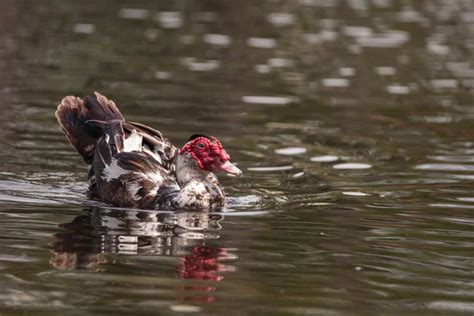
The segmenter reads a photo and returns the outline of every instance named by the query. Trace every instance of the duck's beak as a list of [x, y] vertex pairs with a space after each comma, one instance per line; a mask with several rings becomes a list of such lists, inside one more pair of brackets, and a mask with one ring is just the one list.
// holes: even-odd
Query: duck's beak
[[228, 174], [236, 176], [240, 176], [242, 175], [242, 171], [229, 161], [224, 161], [226, 162], [220, 162], [215, 164], [216, 169], [220, 171], [224, 172]]

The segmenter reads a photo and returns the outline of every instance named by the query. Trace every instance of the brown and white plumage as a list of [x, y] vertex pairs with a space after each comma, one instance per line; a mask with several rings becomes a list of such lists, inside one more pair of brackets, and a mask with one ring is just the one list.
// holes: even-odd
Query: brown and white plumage
[[[194, 135], [181, 151], [170, 143], [160, 132], [143, 124], [126, 121], [113, 101], [96, 92], [94, 97], [89, 96], [82, 99], [72, 96], [64, 97], [56, 112], [56, 117], [69, 141], [91, 167], [89, 174], [89, 189], [92, 197], [114, 205], [139, 208], [182, 209], [204, 209], [213, 210], [220, 209], [225, 204], [225, 196], [217, 180], [211, 171], [215, 169], [239, 175], [240, 171], [228, 161], [229, 157], [218, 140], [202, 135]], [[210, 148], [204, 152], [200, 146], [195, 146], [199, 140], [199, 145], [205, 144]]]

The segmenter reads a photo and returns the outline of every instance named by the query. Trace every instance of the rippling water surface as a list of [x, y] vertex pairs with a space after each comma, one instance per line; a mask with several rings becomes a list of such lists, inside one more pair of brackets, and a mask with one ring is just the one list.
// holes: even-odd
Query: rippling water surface
[[[471, 0], [436, 1], [388, 0], [210, 1], [5, 1], [0, 2], [0, 112], [0, 315], [92, 315], [192, 313], [246, 315], [276, 314], [333, 315], [472, 315], [474, 311], [473, 243], [474, 211], [474, 6]], [[228, 195], [228, 207], [220, 213], [174, 213], [113, 208], [86, 199], [86, 169], [57, 126], [52, 113], [63, 95], [86, 95], [96, 90], [114, 99], [126, 117], [158, 128], [178, 146], [196, 131], [218, 136], [244, 171], [243, 178], [220, 177]]]

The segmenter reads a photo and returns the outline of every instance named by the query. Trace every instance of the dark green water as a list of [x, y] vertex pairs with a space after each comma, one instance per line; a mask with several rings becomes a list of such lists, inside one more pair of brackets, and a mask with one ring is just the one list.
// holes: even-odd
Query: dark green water
[[[204, 1], [54, 1], [2, 0], [0, 6], [0, 315], [159, 315], [163, 314], [294, 315], [472, 315], [474, 311], [474, 96], [474, 3], [470, 0], [434, 1], [398, 0]], [[86, 169], [55, 123], [53, 112], [63, 95], [90, 95], [95, 89], [116, 101], [126, 118], [156, 127], [179, 146], [195, 131], [218, 136], [244, 172], [243, 178], [220, 177], [228, 196], [228, 206], [222, 213], [170, 213], [115, 209], [86, 200]]]

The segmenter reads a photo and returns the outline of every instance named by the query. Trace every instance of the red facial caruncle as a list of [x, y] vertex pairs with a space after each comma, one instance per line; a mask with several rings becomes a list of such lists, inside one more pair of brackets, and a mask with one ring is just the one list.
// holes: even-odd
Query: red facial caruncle
[[202, 135], [193, 135], [180, 151], [179, 154], [189, 153], [201, 170], [212, 171], [217, 170], [236, 175], [240, 175], [241, 171], [230, 162], [230, 157], [217, 138], [213, 137], [209, 137]]

